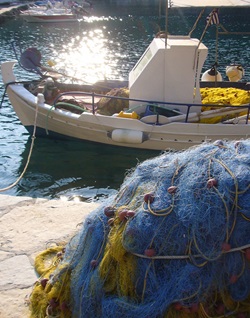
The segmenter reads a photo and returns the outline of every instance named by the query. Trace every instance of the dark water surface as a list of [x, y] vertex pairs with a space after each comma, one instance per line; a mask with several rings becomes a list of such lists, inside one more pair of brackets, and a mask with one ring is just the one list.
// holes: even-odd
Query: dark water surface
[[[42, 55], [42, 62], [54, 61], [57, 69], [88, 82], [93, 82], [98, 79], [127, 79], [129, 73], [157, 32], [165, 28], [164, 6], [160, 11], [158, 1], [151, 0], [145, 1], [116, 0], [111, 1], [95, 1], [92, 16], [78, 23], [62, 25], [58, 24], [43, 25], [37, 24], [28, 24], [20, 18], [13, 18], [0, 26], [0, 62], [15, 59], [12, 46], [13, 40], [19, 54], [19, 47], [23, 50], [29, 47], [35, 47], [39, 49]], [[14, 195], [49, 198], [67, 197], [67, 199], [94, 200], [102, 199], [106, 196], [117, 191], [123, 180], [126, 173], [139, 162], [159, 154], [154, 152], [123, 149], [85, 143], [52, 140], [36, 138], [28, 169], [21, 181], [14, 187], [2, 193]], [[6, 96], [0, 109], [0, 188], [5, 188], [16, 180], [22, 172], [27, 161], [31, 142], [28, 134], [17, 118]], [[250, 36], [236, 34], [232, 36], [220, 36], [219, 49], [219, 62], [222, 74], [225, 66], [233, 62], [242, 63], [246, 72], [244, 80], [249, 80], [250, 42]], [[169, 25], [169, 32], [173, 34], [188, 34], [197, 19], [197, 10], [177, 10], [170, 12]], [[230, 10], [222, 9], [220, 13], [221, 23], [230, 31], [250, 31], [249, 14], [243, 10]], [[211, 66], [214, 62], [215, 44], [215, 26], [211, 26], [204, 39], [204, 43], [211, 49], [204, 70]], [[15, 71], [18, 80], [28, 80], [37, 77], [16, 66]], [[205, 24], [205, 15], [200, 26], [193, 32], [193, 36], [200, 38]], [[5, 88], [1, 87], [1, 98]]]

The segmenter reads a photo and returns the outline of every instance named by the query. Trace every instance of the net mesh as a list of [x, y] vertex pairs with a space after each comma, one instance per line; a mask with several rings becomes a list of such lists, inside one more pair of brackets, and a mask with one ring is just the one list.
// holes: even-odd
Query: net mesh
[[250, 311], [250, 140], [235, 142], [226, 142], [218, 141], [212, 144], [205, 144], [181, 152], [165, 153], [155, 158], [144, 161], [127, 174], [121, 187], [116, 196], [108, 198], [105, 202], [88, 216], [78, 234], [68, 242], [59, 262], [54, 262], [54, 267], [49, 267], [42, 275], [43, 279], [47, 277], [46, 287], [41, 286], [41, 279], [37, 282], [31, 297], [31, 316], [47, 317], [100, 317], [143, 318], [150, 317], [183, 318], [191, 316], [195, 318], [218, 317], [249, 317]]

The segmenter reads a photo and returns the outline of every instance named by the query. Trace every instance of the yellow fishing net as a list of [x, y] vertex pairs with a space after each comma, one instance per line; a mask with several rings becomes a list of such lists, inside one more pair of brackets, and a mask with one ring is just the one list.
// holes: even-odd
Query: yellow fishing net
[[[30, 318], [48, 318], [52, 317], [69, 318], [71, 317], [70, 305], [70, 272], [66, 265], [59, 265], [64, 255], [64, 245], [61, 245], [53, 247], [47, 249], [38, 255], [35, 260], [35, 268], [40, 277], [35, 284], [29, 300], [31, 312]], [[60, 270], [60, 280], [55, 274], [55, 270]], [[53, 279], [50, 277], [53, 272]]]
[[[202, 88], [200, 89], [202, 101], [202, 104], [207, 105], [217, 105], [238, 106], [245, 105], [250, 103], [250, 91], [234, 88], [221, 88]], [[211, 118], [203, 119], [199, 122], [206, 123], [210, 123], [212, 124], [217, 123], [223, 120], [229, 119], [234, 117], [234, 114], [229, 115], [231, 116], [226, 115], [225, 118], [218, 116]], [[216, 109], [219, 107], [207, 106], [202, 107], [202, 111], [206, 111]], [[247, 109], [238, 114], [238, 116], [246, 115]]]

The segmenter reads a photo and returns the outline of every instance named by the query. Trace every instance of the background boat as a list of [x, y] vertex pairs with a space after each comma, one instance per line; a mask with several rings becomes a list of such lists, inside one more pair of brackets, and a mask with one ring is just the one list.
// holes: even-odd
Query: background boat
[[51, 10], [43, 13], [39, 12], [28, 12], [21, 15], [21, 16], [26, 22], [33, 23], [59, 23], [74, 22], [78, 22], [81, 17], [71, 12], [59, 13]]
[[58, 1], [52, 4], [50, 1], [47, 1], [47, 4], [39, 5], [30, 5], [28, 9], [20, 13], [20, 17], [24, 19], [26, 22], [33, 23], [58, 23], [73, 22], [77, 22], [81, 20], [85, 16], [89, 16], [92, 6], [88, 5], [89, 12], [82, 3], [82, 5], [75, 3], [71, 5], [67, 5], [63, 3]]
[[[55, 24], [52, 31], [48, 29], [49, 25], [26, 24], [22, 19], [17, 18], [0, 27], [1, 62], [7, 60], [15, 58], [11, 44], [12, 39], [18, 42], [22, 48], [33, 47], [35, 42], [42, 54], [44, 63], [51, 60], [56, 63], [56, 67], [62, 71], [69, 70], [71, 75], [88, 82], [92, 82], [106, 77], [110, 79], [125, 78], [147, 46], [150, 41], [157, 32], [164, 29], [165, 21], [165, 15], [159, 16], [159, 1], [128, 1], [124, 0], [121, 5], [121, 1], [99, 1], [94, 3], [93, 16], [86, 18], [79, 26]], [[119, 186], [127, 170], [136, 165], [137, 160], [143, 160], [157, 154], [153, 153], [140, 154], [136, 151], [132, 153], [125, 151], [105, 152], [105, 149], [94, 148], [90, 151], [87, 145], [79, 143], [48, 141], [41, 141], [37, 138], [32, 158], [27, 173], [19, 184], [4, 194], [28, 195], [36, 197], [56, 198], [63, 196], [70, 198], [77, 196], [85, 200], [99, 198], [115, 191]], [[0, 188], [4, 187], [14, 181], [20, 174], [26, 162], [30, 144], [29, 136], [17, 118], [6, 98], [0, 111], [0, 125], [1, 129], [0, 148]], [[219, 54], [222, 59], [220, 69], [225, 77], [224, 67], [235, 60], [245, 66], [245, 80], [249, 80], [249, 37], [235, 35], [229, 40], [227, 36], [220, 36]], [[169, 16], [170, 32], [182, 34], [188, 34], [197, 16], [197, 10], [190, 9], [182, 11], [176, 10]], [[240, 30], [242, 23], [249, 31], [249, 21], [247, 12], [233, 8], [220, 10], [220, 20], [231, 30]], [[212, 26], [205, 38], [205, 44], [212, 50], [204, 69], [208, 69], [214, 62], [215, 40], [215, 30]], [[34, 76], [17, 67], [18, 78], [30, 79]], [[193, 34], [199, 36], [201, 32], [200, 28]], [[224, 55], [230, 51], [230, 55]], [[212, 10], [208, 9], [207, 14]]]

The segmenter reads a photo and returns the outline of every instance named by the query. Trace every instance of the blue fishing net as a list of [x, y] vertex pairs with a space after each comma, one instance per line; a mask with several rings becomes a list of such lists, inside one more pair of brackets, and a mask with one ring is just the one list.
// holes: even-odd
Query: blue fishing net
[[235, 142], [224, 142], [220, 141], [191, 148], [183, 152], [169, 152], [144, 162], [128, 173], [117, 195], [108, 199], [104, 204], [90, 214], [84, 222], [81, 230], [67, 245], [64, 261], [71, 268], [71, 299], [72, 317], [132, 318], [185, 317], [193, 312], [193, 317], [218, 317], [219, 313], [233, 317], [239, 312], [250, 316], [250, 221], [250, 140]]

